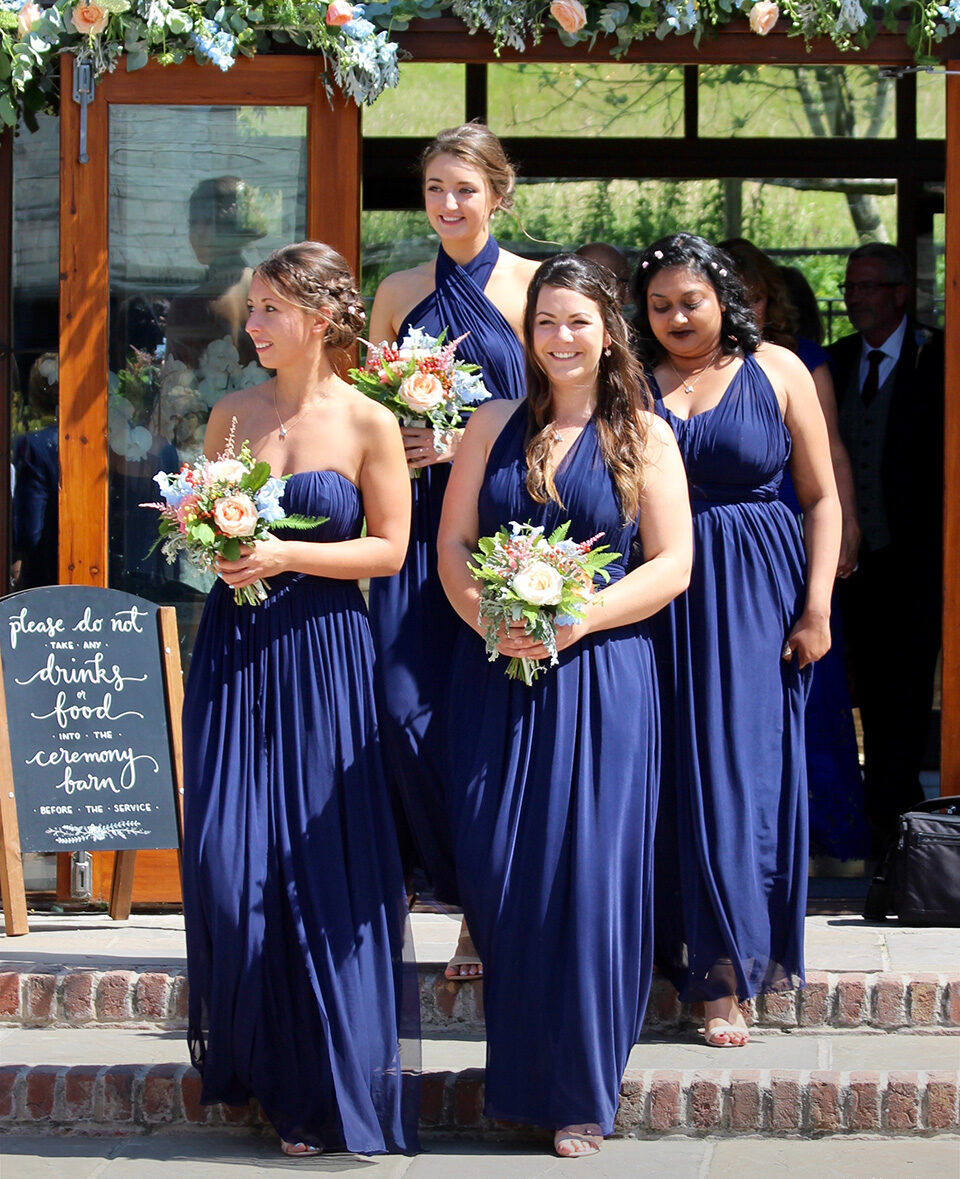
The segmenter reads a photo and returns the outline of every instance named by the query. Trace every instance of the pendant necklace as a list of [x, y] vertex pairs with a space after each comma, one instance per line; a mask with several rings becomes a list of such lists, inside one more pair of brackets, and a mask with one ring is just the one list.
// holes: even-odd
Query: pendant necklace
[[716, 350], [704, 367], [696, 373], [692, 380], [689, 377], [685, 380], [680, 374], [669, 355], [667, 353], [667, 362], [677, 378], [685, 394], [689, 395], [694, 392], [695, 384], [712, 366], [722, 351], [722, 344]]
[[318, 407], [311, 406], [303, 410], [287, 425], [285, 425], [279, 411], [277, 399], [276, 385], [274, 385], [273, 396], [275, 411], [279, 427], [279, 439], [284, 442], [287, 435], [300, 421], [305, 416]]

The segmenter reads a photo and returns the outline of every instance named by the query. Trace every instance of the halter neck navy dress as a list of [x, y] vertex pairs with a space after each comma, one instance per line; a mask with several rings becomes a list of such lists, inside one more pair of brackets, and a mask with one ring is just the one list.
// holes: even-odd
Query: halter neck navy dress
[[811, 670], [781, 659], [783, 644], [804, 606], [805, 559], [797, 519], [777, 497], [792, 443], [770, 382], [755, 358], [747, 356], [716, 407], [684, 420], [670, 413], [656, 390], [656, 408], [674, 430], [687, 469], [694, 523], [694, 561], [690, 588], [654, 618], [663, 715], [664, 756], [656, 840], [656, 963], [688, 1003], [737, 993], [741, 1000], [760, 992], [803, 985], [803, 935], [808, 873], [806, 780], [803, 717]]
[[[457, 888], [444, 803], [444, 787], [441, 760], [441, 717], [446, 696], [450, 656], [459, 621], [443, 593], [438, 574], [436, 545], [444, 491], [449, 478], [450, 464], [436, 464], [421, 470], [420, 478], [412, 480], [413, 504], [410, 543], [403, 568], [393, 577], [372, 580], [370, 590], [370, 617], [377, 657], [376, 680], [388, 770], [400, 797], [414, 847], [413, 859], [425, 872], [439, 900], [457, 904]], [[486, 387], [495, 398], [518, 398], [524, 394], [524, 351], [513, 329], [483, 291], [499, 257], [499, 246], [492, 236], [478, 255], [464, 267], [452, 261], [441, 247], [436, 260], [435, 290], [411, 310], [398, 334], [400, 341], [409, 329], [417, 326], [436, 336], [446, 327], [448, 340], [470, 332], [457, 349], [457, 358], [480, 365]]]
[[[218, 579], [206, 603], [192, 657], [184, 702], [185, 817], [183, 879], [189, 979], [189, 1036], [192, 1059], [202, 1074], [202, 1101], [244, 1104], [254, 1096], [283, 1139], [368, 1154], [417, 1150], [419, 1015], [415, 965], [403, 965], [407, 901], [380, 753], [371, 670], [373, 655], [363, 598], [356, 582], [287, 573], [271, 579], [270, 598], [259, 607], [235, 606], [231, 589]], [[360, 536], [364, 509], [358, 487], [334, 470], [297, 473], [286, 483], [285, 510], [330, 518], [321, 526], [296, 537], [322, 543]]]
[[[598, 632], [571, 646], [531, 687], [506, 677], [504, 658], [489, 663], [482, 638], [461, 622], [454, 654], [448, 705], [448, 796], [463, 909], [485, 969], [483, 984], [487, 1042], [485, 1093], [487, 1116], [553, 1128], [596, 1121], [608, 1135], [612, 1130], [623, 1072], [641, 1027], [652, 973], [652, 858], [659, 752], [659, 722], [653, 649], [647, 622]], [[603, 542], [624, 556], [607, 567], [614, 581], [641, 562], [637, 519], [624, 524], [612, 478], [601, 457], [594, 424], [591, 420], [558, 468], [554, 481], [563, 504], [534, 502], [525, 488], [526, 404], [516, 410], [492, 447], [479, 498], [479, 535], [490, 535], [510, 519], [543, 524], [548, 532], [569, 518], [571, 539], [583, 540], [603, 531]]]

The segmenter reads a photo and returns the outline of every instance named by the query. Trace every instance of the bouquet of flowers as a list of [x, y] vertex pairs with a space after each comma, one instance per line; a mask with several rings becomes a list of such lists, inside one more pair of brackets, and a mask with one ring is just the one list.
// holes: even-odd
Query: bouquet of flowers
[[[349, 375], [355, 387], [368, 396], [389, 408], [404, 426], [429, 426], [433, 428], [435, 450], [440, 454], [449, 442], [449, 431], [458, 427], [466, 414], [491, 396], [480, 378], [478, 365], [454, 360], [455, 351], [466, 335], [444, 344], [445, 330], [436, 338], [415, 327], [398, 345], [369, 344], [364, 368], [350, 370]], [[420, 469], [412, 469], [412, 477], [419, 477]]]
[[[199, 569], [214, 572], [216, 559], [237, 560], [241, 554], [241, 546], [269, 536], [269, 525], [281, 523], [280, 527], [304, 530], [317, 527], [328, 518], [286, 514], [280, 503], [288, 476], [281, 478], [271, 476], [269, 463], [253, 459], [248, 442], [244, 442], [236, 455], [232, 429], [225, 449], [214, 461], [201, 456], [193, 466], [186, 464], [176, 473], [160, 473], [155, 476], [163, 502], [140, 505], [160, 511], [159, 536], [150, 552], [159, 544], [171, 564], [181, 550]], [[235, 603], [254, 605], [266, 600], [269, 583], [259, 580], [250, 585], [234, 589]]]
[[[595, 574], [609, 581], [605, 566], [621, 555], [603, 546], [594, 547], [603, 533], [579, 543], [567, 539], [569, 520], [546, 538], [543, 527], [512, 521], [493, 536], [481, 538], [468, 570], [482, 586], [478, 620], [484, 627], [486, 650], [491, 662], [497, 659], [500, 626], [524, 620], [526, 633], [544, 644], [551, 656], [550, 666], [557, 665], [556, 626], [572, 624], [584, 616], [586, 604], [593, 592]], [[530, 685], [545, 668], [543, 660], [513, 657], [507, 667], [507, 675]]]

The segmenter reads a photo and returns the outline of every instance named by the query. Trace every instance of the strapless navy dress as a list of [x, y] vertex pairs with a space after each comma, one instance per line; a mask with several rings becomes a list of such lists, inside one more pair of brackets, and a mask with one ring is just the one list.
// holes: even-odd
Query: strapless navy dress
[[[573, 645], [529, 687], [505, 676], [506, 660], [488, 661], [482, 639], [462, 622], [454, 653], [448, 705], [448, 796], [463, 909], [485, 968], [483, 982], [487, 1040], [485, 1095], [487, 1116], [556, 1129], [576, 1123], [599, 1123], [606, 1135], [612, 1131], [624, 1069], [641, 1027], [652, 971], [652, 855], [659, 755], [659, 721], [653, 648], [647, 622], [601, 631]], [[479, 499], [479, 535], [490, 535], [510, 520], [543, 524], [548, 532], [569, 518], [571, 539], [583, 540], [603, 531], [603, 542], [624, 556], [607, 567], [615, 581], [641, 560], [635, 519], [624, 524], [612, 478], [602, 459], [592, 421], [556, 470], [555, 484], [564, 506], [537, 503], [527, 494], [524, 443], [527, 407], [521, 404], [492, 447]]]
[[[441, 721], [448, 683], [450, 655], [460, 621], [443, 594], [437, 570], [437, 539], [443, 496], [450, 474], [450, 464], [436, 464], [421, 470], [420, 477], [412, 481], [413, 501], [411, 536], [404, 566], [395, 576], [370, 581], [370, 618], [377, 658], [376, 682], [388, 769], [399, 796], [413, 846], [410, 865], [424, 870], [439, 900], [457, 904], [457, 886], [444, 803], [444, 787], [441, 763]], [[455, 264], [441, 248], [436, 261], [435, 290], [411, 310], [398, 334], [401, 341], [410, 328], [419, 327], [436, 336], [446, 327], [448, 341], [469, 332], [456, 351], [459, 359], [480, 365], [486, 387], [494, 397], [517, 398], [524, 394], [524, 360], [522, 346], [510, 325], [483, 291], [498, 259], [499, 247], [492, 237], [481, 252], [466, 266]]]
[[[271, 579], [270, 599], [259, 607], [237, 607], [227, 584], [218, 581], [207, 600], [191, 662], [184, 707], [185, 817], [183, 878], [189, 977], [189, 1035], [191, 1055], [202, 1076], [202, 1101], [241, 1104], [255, 1097], [283, 1139], [364, 1153], [416, 1151], [418, 1018], [415, 966], [403, 963], [407, 917], [403, 879], [381, 757], [371, 672], [373, 655], [363, 599], [355, 582], [287, 573]], [[320, 543], [360, 536], [364, 511], [358, 487], [333, 470], [298, 473], [287, 482], [286, 511], [330, 517], [322, 527], [295, 536]]]
[[805, 560], [797, 518], [777, 497], [792, 445], [773, 388], [757, 361], [748, 355], [717, 406], [683, 421], [665, 408], [657, 392], [655, 406], [675, 432], [689, 479], [694, 526], [694, 560], [690, 588], [654, 618], [663, 715], [664, 756], [656, 840], [656, 962], [687, 1002], [715, 999], [735, 991], [743, 999], [765, 990], [792, 988], [803, 984], [803, 938], [808, 868], [804, 709], [812, 670], [781, 659], [783, 644], [805, 605]]

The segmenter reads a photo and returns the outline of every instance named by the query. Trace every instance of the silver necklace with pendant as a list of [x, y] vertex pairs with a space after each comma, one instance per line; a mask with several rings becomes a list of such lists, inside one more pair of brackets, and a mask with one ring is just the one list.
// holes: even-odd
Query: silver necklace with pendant
[[667, 362], [673, 371], [685, 394], [690, 395], [694, 392], [696, 382], [712, 367], [722, 350], [722, 346], [720, 346], [711, 357], [707, 364], [693, 376], [692, 381], [689, 376], [686, 380], [680, 374], [669, 355], [667, 354]]

